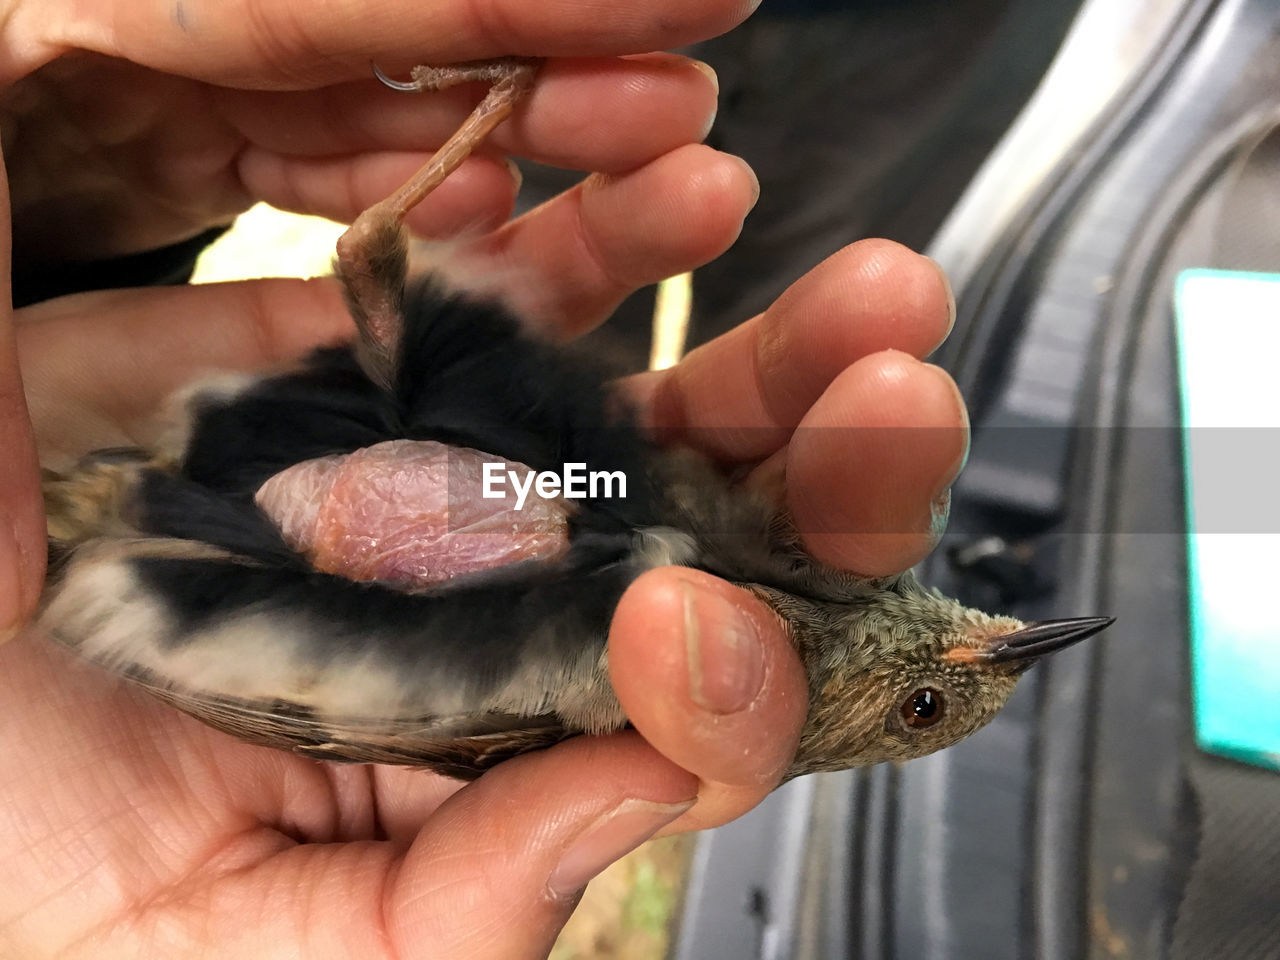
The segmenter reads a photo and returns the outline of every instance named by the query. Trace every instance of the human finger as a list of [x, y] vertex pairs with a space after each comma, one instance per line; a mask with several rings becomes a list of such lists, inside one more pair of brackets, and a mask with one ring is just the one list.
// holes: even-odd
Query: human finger
[[10, 255], [9, 200], [2, 157], [0, 157], [0, 451], [4, 452], [0, 459], [0, 644], [10, 638], [33, 610], [43, 582], [45, 553], [45, 530], [34, 438], [26, 404], [13, 321], [10, 294]]
[[10, 639], [34, 609], [43, 578], [45, 553], [44, 544], [45, 529], [34, 440], [25, 402], [10, 323], [7, 317], [0, 320], [0, 447], [5, 453], [0, 459], [0, 644]]
[[[364, 210], [393, 193], [421, 167], [428, 157], [417, 153], [389, 152], [325, 158], [296, 158], [249, 149], [240, 161], [240, 176], [249, 194], [277, 208], [349, 223]], [[410, 231], [425, 239], [448, 239], [460, 234], [486, 233], [503, 225], [511, 215], [520, 179], [518, 169], [496, 157], [472, 156], [409, 213], [406, 221]]]
[[106, 291], [59, 298], [20, 311], [17, 332], [18, 353], [42, 458], [74, 458], [96, 448], [149, 442], [158, 424], [155, 414], [167, 397], [199, 376], [225, 371], [253, 371], [294, 358], [314, 347], [349, 338], [355, 330], [336, 282], [327, 278], [314, 280], [275, 279], [185, 287]]
[[[163, 954], [187, 956], [207, 952], [214, 943], [221, 954], [261, 957], [330, 956], [506, 960], [545, 957], [584, 888], [595, 875], [682, 814], [694, 800], [695, 779], [659, 755], [632, 732], [609, 737], [578, 738], [554, 749], [509, 760], [446, 799], [411, 838], [308, 842], [297, 839], [298, 824], [283, 818], [264, 820], [245, 809], [229, 837], [216, 836], [216, 857], [205, 846], [190, 849], [191, 839], [168, 823], [163, 856], [194, 859], [175, 880], [145, 859], [152, 844], [132, 838], [147, 866], [118, 884], [129, 898], [127, 908], [92, 925], [94, 957], [136, 956], [154, 930], [163, 930]], [[153, 869], [169, 884], [148, 896], [131, 890], [155, 881]], [[65, 921], [40, 932], [48, 940], [69, 934]], [[292, 786], [296, 789], [326, 778], [304, 770]], [[271, 805], [270, 788], [251, 798], [251, 805]], [[208, 766], [210, 757], [187, 757], [191, 766]], [[226, 785], [214, 775], [213, 793]], [[117, 854], [117, 859], [133, 866], [133, 858]], [[104, 862], [99, 855], [89, 874]]]
[[11, 9], [6, 27], [17, 62], [11, 67], [24, 73], [69, 50], [82, 49], [124, 58], [167, 72], [229, 85], [296, 89], [361, 77], [374, 57], [390, 66], [411, 63], [444, 63], [517, 54], [532, 56], [607, 56], [674, 48], [724, 33], [747, 17], [759, 0], [642, 0], [609, 7], [607, 17], [593, 0], [567, 0], [533, 5], [517, 0], [444, 0], [434, 3], [369, 3], [365, 0], [333, 0], [319, 8], [283, 0], [225, 0], [174, 5], [163, 0], [103, 0], [88, 7], [68, 0], [25, 0]]
[[785, 493], [788, 512], [810, 554], [827, 564], [869, 576], [893, 575], [909, 568], [930, 553], [946, 526], [950, 487], [963, 465], [968, 450], [968, 419], [958, 389], [946, 371], [899, 352], [885, 351], [860, 359], [839, 375], [805, 415], [786, 446]]
[[[616, 173], [636, 168], [684, 144], [703, 140], [716, 112], [717, 82], [709, 66], [674, 54], [656, 53], [623, 58], [550, 60], [539, 70], [537, 83], [515, 113], [486, 139], [486, 148], [565, 168]], [[365, 152], [431, 152], [453, 134], [482, 95], [474, 84], [431, 93], [409, 93], [387, 89], [370, 76], [365, 80], [307, 91], [276, 92], [221, 89], [210, 92], [219, 112], [251, 146], [251, 150], [298, 158], [329, 158]]]
[[547, 751], [525, 755], [503, 763], [441, 805], [413, 843], [382, 902], [387, 932], [402, 957], [420, 956], [443, 959], [544, 957], [589, 879], [679, 817], [693, 802], [696, 784], [692, 776], [658, 755], [633, 732], [607, 737], [578, 737]]
[[646, 572], [624, 595], [614, 615], [610, 634], [609, 663], [612, 684], [632, 724], [658, 752], [699, 778], [698, 803], [675, 825], [675, 829], [700, 829], [728, 822], [756, 805], [777, 786], [793, 758], [808, 705], [807, 682], [797, 654], [777, 616], [742, 589], [704, 573], [690, 569], [669, 567]]
[[761, 460], [781, 448], [809, 409], [839, 374], [853, 363], [880, 350], [895, 349], [919, 358], [927, 355], [944, 339], [954, 318], [954, 306], [946, 279], [933, 261], [889, 240], [864, 240], [842, 249], [799, 279], [766, 312], [695, 350], [673, 368], [632, 377], [631, 386], [650, 427], [660, 440], [687, 442], [716, 458], [732, 462]]
[[563, 336], [575, 336], [605, 320], [625, 297], [639, 288], [700, 265], [719, 255], [733, 243], [759, 192], [754, 174], [741, 159], [696, 144], [679, 148], [634, 171], [618, 175], [597, 174], [459, 252], [457, 259], [477, 265], [471, 273], [499, 276], [505, 299], [534, 324]]

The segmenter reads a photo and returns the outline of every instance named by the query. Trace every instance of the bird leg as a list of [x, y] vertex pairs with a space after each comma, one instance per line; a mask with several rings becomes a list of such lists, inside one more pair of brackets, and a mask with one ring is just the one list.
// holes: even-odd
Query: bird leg
[[413, 176], [393, 194], [362, 212], [337, 242], [335, 267], [358, 330], [357, 356], [364, 370], [375, 382], [390, 388], [396, 375], [402, 320], [402, 303], [407, 274], [407, 238], [403, 218], [471, 154], [530, 90], [541, 61], [519, 58], [506, 58], [441, 67], [415, 66], [409, 82], [392, 81], [375, 68], [376, 76], [391, 89], [410, 91], [435, 91], [466, 82], [484, 81], [492, 84], [487, 94], [457, 130]]

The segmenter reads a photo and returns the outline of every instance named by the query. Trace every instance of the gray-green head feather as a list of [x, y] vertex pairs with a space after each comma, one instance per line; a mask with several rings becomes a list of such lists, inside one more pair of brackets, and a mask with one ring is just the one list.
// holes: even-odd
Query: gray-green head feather
[[994, 667], [951, 651], [982, 650], [996, 637], [1016, 632], [1024, 625], [1014, 618], [988, 615], [924, 587], [909, 572], [888, 583], [864, 586], [866, 595], [852, 602], [813, 601], [765, 588], [754, 590], [782, 616], [806, 665], [809, 682], [810, 710], [790, 775], [916, 758], [952, 745], [986, 724], [1000, 709], [1014, 689], [1020, 669]]

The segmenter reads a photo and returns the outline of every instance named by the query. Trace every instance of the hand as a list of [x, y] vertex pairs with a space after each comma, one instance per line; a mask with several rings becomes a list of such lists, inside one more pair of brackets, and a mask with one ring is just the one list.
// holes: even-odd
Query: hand
[[[797, 658], [773, 616], [743, 591], [690, 570], [665, 568], [644, 576], [622, 600], [609, 638], [612, 680], [638, 732], [575, 740], [507, 762], [470, 786], [395, 768], [327, 765], [243, 744], [70, 663], [46, 642], [27, 635], [0, 650], [0, 853], [10, 876], [0, 896], [0, 952], [27, 956], [360, 955], [509, 958], [544, 956], [588, 877], [651, 834], [720, 824], [752, 807], [775, 786], [789, 762], [806, 707], [806, 684]], [[807, 502], [825, 503], [812, 543], [833, 558], [857, 557], [871, 573], [912, 562], [932, 547], [930, 504], [964, 454], [963, 412], [948, 378], [916, 360], [940, 341], [949, 323], [945, 285], [931, 263], [892, 244], [871, 242], [845, 249], [812, 272], [764, 315], [698, 351], [670, 372], [644, 375], [631, 383], [654, 428], [696, 437], [726, 459], [787, 463], [788, 499], [799, 518]], [[333, 282], [263, 281], [214, 287], [123, 292], [68, 298], [26, 311], [17, 331], [38, 434], [50, 454], [145, 438], [144, 416], [172, 386], [207, 368], [257, 368], [350, 332]], [[546, 274], [529, 302], [599, 305], [618, 296], [618, 272], [649, 261], [642, 236], [626, 245], [566, 243], [566, 274]], [[795, 429], [806, 426], [937, 425], [910, 454], [857, 445], [864, 431]], [[648, 170], [600, 188], [609, 217], [646, 208]], [[741, 214], [752, 198], [748, 179], [718, 196]], [[676, 218], [701, 207], [685, 194], [663, 208]], [[867, 517], [897, 534], [851, 532]], [[618, 221], [596, 224], [587, 205], [581, 223], [589, 235]], [[584, 313], [569, 311], [568, 327], [585, 326]], [[874, 457], [893, 457], [896, 479]]]
[[[41, 270], [152, 249], [195, 236], [262, 199], [287, 209], [348, 221], [401, 183], [454, 129], [478, 94], [463, 88], [421, 97], [390, 91], [371, 77], [371, 58], [393, 73], [409, 65], [511, 54], [575, 57], [548, 61], [532, 96], [490, 142], [492, 149], [599, 174], [531, 218], [493, 237], [513, 263], [565, 269], [582, 258], [559, 243], [584, 239], [574, 220], [582, 209], [611, 202], [610, 179], [651, 168], [656, 176], [699, 177], [706, 209], [688, 212], [694, 234], [655, 251], [651, 261], [619, 268], [615, 284], [628, 289], [665, 256], [681, 270], [721, 251], [741, 220], [708, 198], [744, 179], [718, 153], [686, 149], [705, 135], [715, 111], [715, 81], [709, 70], [684, 58], [647, 51], [683, 44], [727, 30], [750, 11], [745, 0], [635, 0], [624, 17], [600, 18], [597, 4], [576, 0], [550, 8], [513, 0], [374, 3], [237, 0], [138, 4], [132, 0], [0, 0], [0, 128], [12, 195], [13, 258], [19, 269]], [[44, 548], [35, 459], [7, 319], [0, 316], [0, 610], [0, 642], [31, 613], [43, 578]], [[482, 235], [509, 217], [517, 184], [511, 168], [493, 153], [473, 157], [408, 218], [410, 227], [424, 236]], [[629, 225], [592, 236], [602, 244], [626, 245]], [[635, 210], [642, 220], [669, 212]], [[621, 263], [602, 246], [601, 262]], [[576, 315], [587, 319], [593, 304], [582, 304]], [[673, 153], [678, 163], [652, 166]]]
[[[27, 262], [99, 259], [164, 246], [228, 221], [256, 200], [346, 222], [401, 183], [454, 129], [478, 96], [472, 89], [419, 97], [389, 91], [371, 77], [373, 58], [386, 70], [511, 54], [574, 57], [547, 62], [536, 92], [490, 144], [494, 149], [576, 169], [613, 173], [631, 170], [683, 144], [703, 139], [715, 110], [715, 83], [709, 71], [682, 57], [646, 53], [708, 37], [730, 28], [750, 11], [742, 0], [638, 0], [623, 17], [601, 18], [596, 5], [578, 0], [552, 8], [505, 0], [484, 4], [465, 2], [300, 4], [295, 0], [159, 3], [105, 0], [80, 5], [48, 0], [2, 0], [0, 123], [11, 182], [16, 257]], [[500, 223], [509, 214], [516, 185], [507, 166], [490, 156], [469, 163], [411, 217], [411, 225], [433, 237]]]

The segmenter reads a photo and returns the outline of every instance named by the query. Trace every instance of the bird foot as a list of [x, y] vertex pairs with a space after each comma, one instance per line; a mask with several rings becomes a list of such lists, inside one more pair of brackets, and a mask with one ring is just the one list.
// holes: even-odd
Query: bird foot
[[435, 91], [466, 82], [484, 81], [492, 84], [487, 94], [457, 130], [407, 182], [387, 198], [362, 212], [337, 242], [335, 271], [340, 279], [359, 334], [357, 357], [371, 378], [388, 388], [394, 378], [402, 324], [401, 311], [407, 272], [407, 236], [403, 224], [405, 216], [453, 172], [515, 108], [531, 89], [541, 61], [521, 58], [506, 58], [441, 67], [415, 66], [409, 82], [392, 81], [374, 67], [379, 80], [393, 89], [409, 91]]

